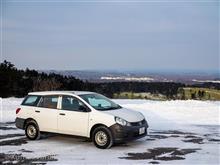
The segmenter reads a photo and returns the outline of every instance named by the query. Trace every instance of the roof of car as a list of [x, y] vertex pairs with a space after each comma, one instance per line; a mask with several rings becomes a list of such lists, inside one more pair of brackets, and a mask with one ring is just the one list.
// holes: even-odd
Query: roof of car
[[93, 93], [95, 92], [85, 91], [41, 91], [39, 92], [31, 92], [27, 94], [30, 95], [67, 95], [72, 94], [76, 95], [89, 94]]

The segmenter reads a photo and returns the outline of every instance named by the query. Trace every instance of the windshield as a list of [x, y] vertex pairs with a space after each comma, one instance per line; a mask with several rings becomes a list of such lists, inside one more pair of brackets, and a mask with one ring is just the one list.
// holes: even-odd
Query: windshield
[[113, 110], [123, 108], [106, 97], [102, 95], [94, 93], [95, 94], [87, 94], [79, 95], [80, 97], [88, 103], [94, 108], [97, 110], [103, 110], [101, 111], [109, 110]]

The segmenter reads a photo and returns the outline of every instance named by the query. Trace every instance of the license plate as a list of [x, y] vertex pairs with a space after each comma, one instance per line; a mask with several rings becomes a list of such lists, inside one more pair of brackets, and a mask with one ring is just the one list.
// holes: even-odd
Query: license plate
[[139, 128], [139, 134], [144, 134], [145, 132], [145, 127], [141, 127], [143, 128]]

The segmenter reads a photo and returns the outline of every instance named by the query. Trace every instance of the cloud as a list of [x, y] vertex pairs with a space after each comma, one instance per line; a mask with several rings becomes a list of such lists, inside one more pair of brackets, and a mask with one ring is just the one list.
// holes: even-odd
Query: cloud
[[[76, 62], [74, 65], [76, 69], [90, 68], [94, 69], [131, 68], [141, 69], [145, 68], [156, 69], [164, 69], [168, 68], [177, 69], [191, 68], [198, 69], [214, 69], [218, 68], [218, 29], [218, 6], [201, 6], [195, 5], [187, 6], [164, 5], [164, 3], [157, 5], [148, 4], [146, 5], [90, 5], [86, 4], [82, 5], [47, 5], [39, 3], [30, 5], [25, 4], [16, 6], [8, 5], [6, 10], [4, 10], [3, 25], [3, 31], [4, 57], [13, 60], [21, 66], [29, 65], [36, 68], [49, 67], [47, 68], [71, 69], [73, 65], [72, 61]], [[53, 57], [53, 63], [47, 65], [47, 61]], [[189, 61], [184, 59], [190, 59]]]

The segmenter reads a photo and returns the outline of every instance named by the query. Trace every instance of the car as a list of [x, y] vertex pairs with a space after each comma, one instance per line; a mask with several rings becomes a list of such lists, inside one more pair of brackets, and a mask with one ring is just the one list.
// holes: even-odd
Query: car
[[114, 144], [120, 143], [144, 137], [147, 135], [148, 124], [143, 114], [137, 111], [127, 109], [115, 103], [103, 95], [94, 92], [82, 91], [43, 91], [41, 92], [31, 92], [26, 96], [20, 106], [16, 110], [16, 127], [25, 130], [25, 133], [28, 139], [32, 140], [39, 139], [41, 134], [45, 132], [73, 135], [84, 137], [91, 139], [96, 147], [103, 149], [109, 148]]

